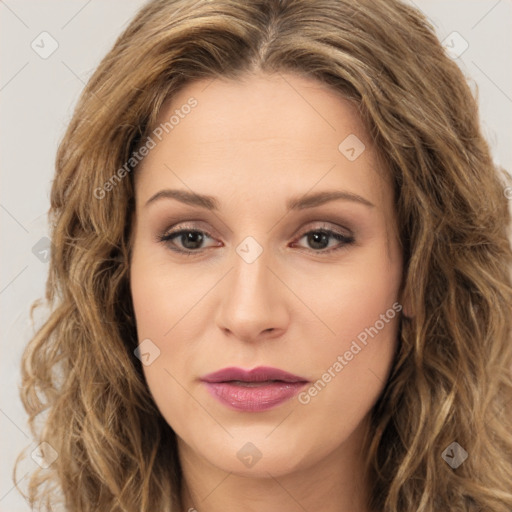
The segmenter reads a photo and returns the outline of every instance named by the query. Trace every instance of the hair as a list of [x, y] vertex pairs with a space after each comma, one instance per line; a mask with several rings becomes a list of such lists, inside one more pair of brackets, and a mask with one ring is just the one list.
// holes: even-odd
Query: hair
[[[504, 188], [506, 174], [494, 164], [480, 128], [477, 102], [460, 68], [446, 54], [424, 14], [397, 0], [153, 0], [143, 6], [96, 69], [83, 91], [58, 150], [49, 213], [53, 246], [45, 297], [52, 309], [23, 354], [21, 396], [35, 440], [49, 443], [59, 455], [50, 467], [32, 472], [26, 499], [50, 510], [61, 503], [68, 512], [179, 510], [182, 478], [174, 433], [157, 409], [144, 378], [140, 361], [132, 354], [138, 343], [129, 283], [135, 164], [114, 184], [111, 179], [145, 141], [164, 102], [188, 84], [201, 79], [242, 79], [255, 73], [293, 73], [318, 80], [356, 105], [391, 179], [404, 262], [402, 289], [413, 314], [400, 318], [399, 343], [389, 378], [371, 413], [371, 427], [367, 437], [368, 508], [377, 512], [487, 511], [508, 512], [512, 509], [512, 336], [512, 252], [507, 231], [511, 220]], [[443, 460], [443, 451], [455, 441], [468, 452], [468, 457], [456, 470]]]

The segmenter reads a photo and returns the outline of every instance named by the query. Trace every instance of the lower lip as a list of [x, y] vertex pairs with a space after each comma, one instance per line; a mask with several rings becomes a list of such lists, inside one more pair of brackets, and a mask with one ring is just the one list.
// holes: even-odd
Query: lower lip
[[246, 386], [230, 382], [225, 382], [213, 383], [205, 382], [206, 387], [211, 394], [222, 403], [235, 410], [249, 412], [259, 412], [274, 408], [290, 399], [298, 393], [308, 383], [304, 382], [267, 382], [252, 386]]

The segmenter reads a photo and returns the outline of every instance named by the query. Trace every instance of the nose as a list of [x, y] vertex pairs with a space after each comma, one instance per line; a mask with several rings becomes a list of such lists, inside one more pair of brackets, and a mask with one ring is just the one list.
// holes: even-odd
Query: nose
[[227, 336], [246, 342], [255, 342], [259, 340], [274, 338], [282, 335], [286, 331], [289, 320], [286, 298], [288, 290], [278, 277], [276, 270], [269, 267], [270, 262], [266, 250], [252, 263], [247, 262], [237, 254], [234, 255], [234, 266], [223, 280], [216, 320], [218, 326]]

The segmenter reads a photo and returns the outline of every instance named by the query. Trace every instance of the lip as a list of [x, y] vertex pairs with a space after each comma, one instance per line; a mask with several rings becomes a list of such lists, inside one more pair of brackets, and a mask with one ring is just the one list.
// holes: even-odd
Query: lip
[[201, 378], [210, 394], [225, 405], [234, 410], [249, 412], [258, 412], [267, 410], [278, 406], [295, 396], [309, 381], [304, 378], [279, 369], [268, 367], [258, 367], [251, 370], [245, 370], [241, 368], [229, 367], [207, 375]]

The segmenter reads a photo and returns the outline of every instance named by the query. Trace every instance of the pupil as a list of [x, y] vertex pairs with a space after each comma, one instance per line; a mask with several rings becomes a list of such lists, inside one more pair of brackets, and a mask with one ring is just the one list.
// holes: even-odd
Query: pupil
[[324, 248], [328, 246], [328, 234], [323, 232], [317, 232], [310, 234], [308, 237], [308, 241], [314, 249], [315, 248], [320, 249]]
[[[188, 249], [193, 249], [197, 248], [201, 245], [202, 239], [202, 234], [198, 232], [189, 232], [187, 233], [182, 235], [182, 242], [184, 247]], [[192, 242], [192, 246], [189, 245], [188, 242]], [[193, 240], [195, 239], [199, 238], [198, 239], [200, 240]]]

